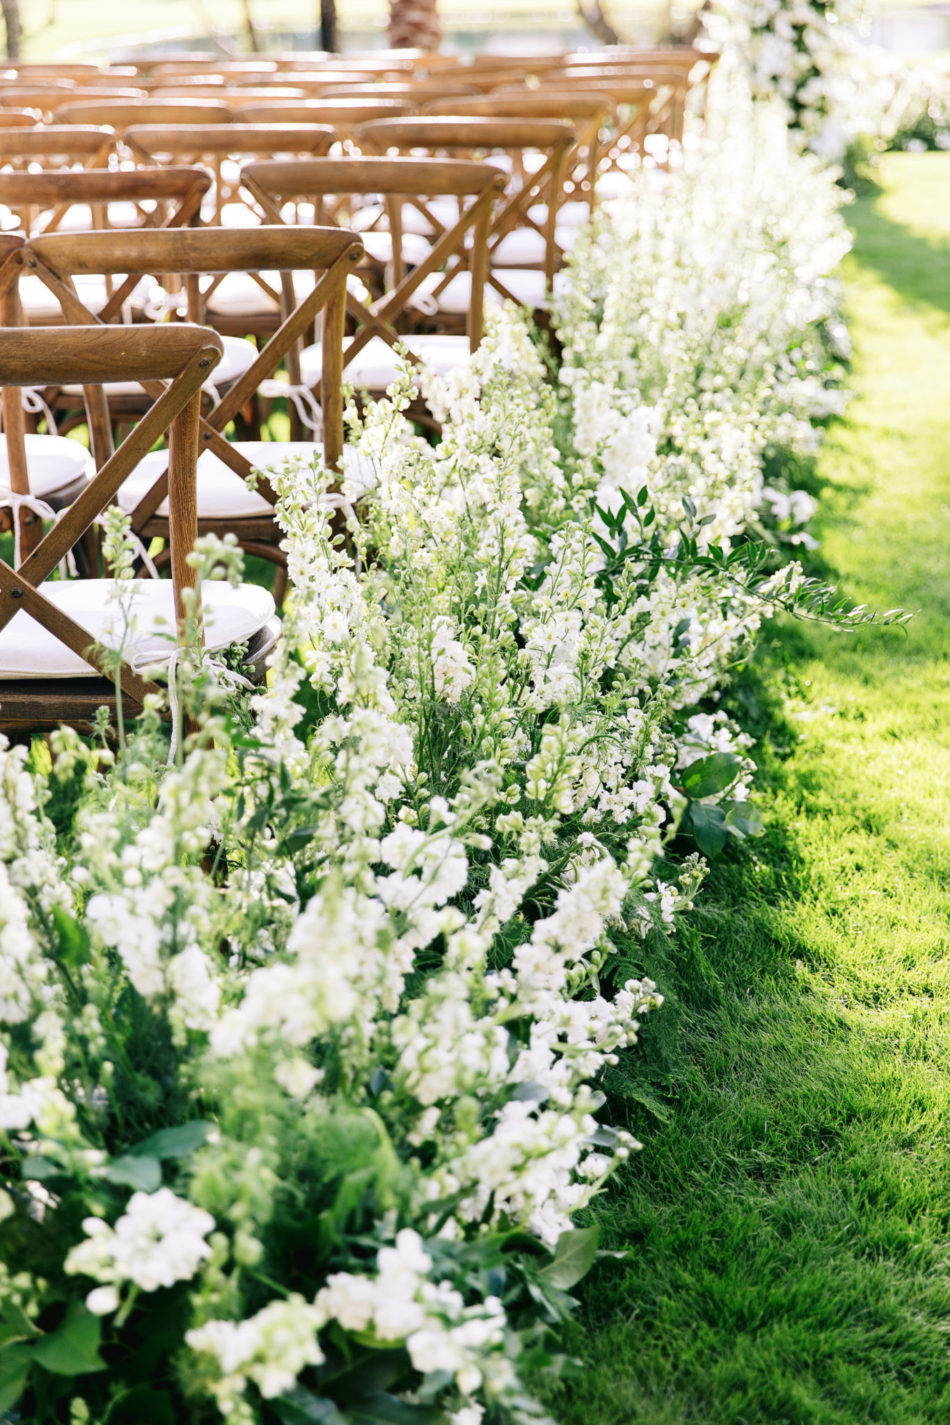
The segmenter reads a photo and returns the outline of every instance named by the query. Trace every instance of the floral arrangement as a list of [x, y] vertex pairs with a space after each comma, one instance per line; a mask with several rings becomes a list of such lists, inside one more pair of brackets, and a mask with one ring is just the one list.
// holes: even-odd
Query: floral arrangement
[[950, 100], [946, 73], [937, 62], [916, 61], [880, 48], [870, 48], [862, 55], [858, 75], [864, 106], [864, 117], [855, 123], [870, 152], [891, 149], [909, 151], [950, 150]]
[[857, 57], [865, 16], [863, 0], [718, 0], [704, 21], [711, 39], [727, 50], [731, 58], [746, 75], [754, 98], [780, 102], [791, 134], [798, 144], [833, 164], [843, 163], [850, 145], [862, 130], [855, 128], [855, 109], [863, 111]]
[[[635, 1044], [641, 1019], [662, 1003], [643, 966], [650, 931], [667, 931], [696, 895], [705, 854], [759, 829], [750, 801], [748, 741], [717, 707], [718, 686], [774, 606], [834, 617], [835, 598], [777, 556], [800, 533], [808, 498], [766, 483], [762, 468], [777, 446], [811, 447], [816, 421], [838, 408], [834, 268], [846, 244], [832, 182], [813, 160], [790, 157], [767, 121], [746, 115], [726, 146], [716, 140], [664, 184], [644, 171], [631, 204], [581, 242], [557, 320], [560, 363], [547, 354], [517, 313], [503, 312], [468, 368], [428, 389], [444, 427], [438, 446], [419, 440], [405, 416], [409, 380], [351, 422], [358, 458], [339, 513], [320, 500], [329, 478], [318, 469], [277, 472], [291, 584], [283, 637], [265, 690], [237, 701], [199, 660], [181, 666], [182, 698], [201, 726], [167, 768], [167, 733], [155, 707], [115, 745], [62, 732], [32, 749], [0, 748], [0, 1418], [102, 1425], [303, 1425], [474, 1425], [544, 1419], [523, 1380], [562, 1366], [551, 1337], [598, 1248], [585, 1209], [637, 1142], [603, 1118], [597, 1075]], [[235, 573], [236, 550], [205, 540], [194, 558], [223, 577]]]

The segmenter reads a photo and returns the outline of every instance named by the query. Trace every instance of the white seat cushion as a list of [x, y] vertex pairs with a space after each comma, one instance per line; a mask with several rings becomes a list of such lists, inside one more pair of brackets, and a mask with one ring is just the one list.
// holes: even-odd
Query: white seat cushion
[[[110, 229], [119, 228], [125, 229], [143, 227], [143, 212], [135, 203], [123, 200], [107, 203], [107, 224]], [[57, 231], [68, 232], [84, 232], [99, 228], [101, 224], [94, 220], [91, 207], [83, 202], [70, 205], [57, 227]]]
[[[430, 273], [421, 282], [410, 300], [412, 305], [422, 312], [428, 314], [444, 313], [451, 315], [466, 315], [471, 308], [472, 278], [470, 271], [461, 271], [451, 278], [442, 291], [435, 295], [446, 274], [439, 272]], [[483, 301], [499, 304], [504, 300], [495, 289], [486, 284]]]
[[[549, 299], [545, 289], [544, 272], [529, 269], [499, 268], [496, 275], [498, 279], [518, 304], [533, 310], [542, 310], [547, 307]], [[553, 284], [555, 295], [563, 289], [567, 276], [566, 272], [554, 274]]]
[[[77, 441], [60, 436], [27, 434], [25, 440], [28, 476], [31, 495], [44, 499], [67, 487], [83, 475], [88, 479], [94, 473], [95, 467], [90, 452]], [[0, 435], [0, 499], [10, 488], [9, 462], [6, 435]]]
[[[212, 451], [203, 451], [198, 458], [197, 471], [198, 519], [237, 518], [270, 514], [273, 507]], [[168, 451], [152, 451], [143, 458], [120, 488], [116, 499], [122, 509], [131, 512], [168, 465]], [[248, 447], [256, 448], [264, 442], [246, 442], [236, 446], [255, 464], [256, 457]], [[168, 516], [168, 499], [161, 502], [156, 514], [164, 519]]]
[[[20, 297], [24, 315], [31, 325], [40, 325], [46, 322], [60, 323], [63, 319], [62, 309], [58, 300], [37, 276], [29, 275], [21, 279], [19, 286]], [[79, 274], [73, 279], [79, 299], [92, 313], [97, 314], [107, 303], [109, 296], [105, 277], [97, 274]], [[146, 279], [141, 279], [126, 300], [134, 307], [140, 307], [144, 304], [149, 284]], [[122, 278], [114, 278], [113, 291], [121, 282]]]
[[[361, 240], [366, 251], [372, 260], [384, 264], [392, 262], [393, 250], [392, 234], [387, 231], [372, 231], [361, 234]], [[428, 256], [431, 251], [431, 244], [423, 235], [409, 231], [403, 231], [401, 252], [404, 263], [410, 266], [420, 265]]]
[[490, 250], [491, 266], [532, 267], [543, 267], [546, 254], [546, 243], [542, 234], [530, 228], [518, 228], [508, 233], [494, 246]]
[[[223, 316], [240, 316], [278, 310], [278, 303], [263, 290], [250, 272], [228, 272], [222, 279], [209, 298], [207, 304], [208, 312]], [[298, 270], [292, 273], [293, 289], [297, 300], [308, 294], [315, 285], [313, 272]], [[280, 291], [280, 274], [275, 271], [265, 271], [258, 275], [275, 291]]]
[[[132, 604], [131, 628], [126, 631], [124, 611], [114, 596], [117, 580], [76, 580], [72, 581], [47, 581], [42, 587], [42, 594], [89, 633], [90, 641], [124, 651], [124, 656], [141, 668], [149, 661], [166, 662], [175, 645], [175, 625], [172, 584], [165, 580], [133, 580], [123, 587]], [[24, 611], [20, 611], [0, 633], [0, 680], [28, 678], [85, 678], [99, 676], [96, 669], [76, 654]], [[205, 581], [200, 592], [205, 623], [205, 645], [211, 652], [249, 639], [262, 628], [274, 614], [274, 602], [268, 591], [248, 583], [235, 588], [225, 582]]]
[[[391, 384], [396, 379], [398, 357], [391, 347], [380, 337], [373, 337], [356, 357], [344, 367], [344, 379], [359, 389], [380, 390]], [[426, 335], [413, 334], [402, 339], [407, 347], [437, 374], [444, 375], [468, 360], [470, 349], [468, 337], [442, 334]], [[322, 346], [318, 343], [304, 349], [301, 355], [301, 378], [304, 384], [312, 385], [320, 379], [322, 371]]]
[[[254, 490], [214, 452], [204, 451], [199, 457], [197, 468], [198, 519], [235, 519], [272, 514], [273, 508], [265, 498]], [[257, 469], [265, 471], [281, 470], [290, 460], [308, 466], [315, 460], [322, 461], [321, 445], [306, 441], [269, 442], [264, 441], [234, 442], [234, 447]], [[122, 509], [131, 512], [167, 465], [167, 452], [158, 451], [147, 454], [119, 490], [117, 500]], [[347, 476], [355, 475], [362, 468], [356, 451], [347, 446], [344, 451], [344, 471]], [[166, 498], [156, 512], [159, 517], [168, 518], [168, 503]]]

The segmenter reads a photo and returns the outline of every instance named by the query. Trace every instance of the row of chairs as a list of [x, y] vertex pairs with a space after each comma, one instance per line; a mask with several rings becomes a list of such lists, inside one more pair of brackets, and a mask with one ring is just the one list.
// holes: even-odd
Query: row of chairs
[[[55, 110], [22, 109], [23, 123], [2, 123], [16, 108], [0, 109], [0, 323], [7, 330], [0, 358], [7, 493], [0, 478], [0, 516], [16, 536], [13, 562], [0, 562], [0, 726], [21, 733], [69, 720], [88, 726], [115, 678], [128, 714], [154, 689], [145, 668], [172, 645], [191, 576], [185, 556], [200, 532], [236, 533], [247, 550], [282, 564], [266, 467], [312, 454], [319, 433], [327, 466], [340, 472], [354, 456], [342, 444], [342, 380], [373, 392], [390, 384], [400, 341], [415, 359], [446, 371], [480, 341], [485, 291], [542, 306], [571, 237], [563, 220], [568, 208], [591, 210], [599, 176], [634, 152], [642, 162], [650, 119], [636, 120], [634, 94], [657, 116], [658, 79], [605, 74], [603, 88], [576, 63], [569, 93], [554, 66], [537, 66], [535, 89], [505, 85], [485, 67], [465, 85], [438, 60], [393, 56], [389, 70], [272, 69], [273, 82], [252, 83], [262, 72], [185, 64], [177, 76], [227, 93], [227, 100], [168, 98], [156, 115], [161, 71], [112, 74], [99, 95], [91, 72], [50, 74], [48, 93], [70, 98]], [[117, 669], [91, 647], [117, 643], [114, 581], [102, 578], [96, 522], [111, 503], [126, 510], [146, 561], [149, 546], [172, 580], [135, 583], [136, 630]], [[277, 629], [271, 595], [252, 585], [240, 598], [216, 585], [202, 591], [210, 646], [248, 641], [248, 670], [259, 672]], [[260, 439], [268, 402], [288, 400], [291, 440]], [[1, 107], [11, 92], [39, 94], [39, 75], [20, 68], [0, 90]], [[91, 448], [51, 433], [83, 423]], [[67, 556], [87, 578], [49, 579]], [[675, 104], [663, 120], [665, 145], [677, 143]], [[288, 97], [277, 78], [308, 75]], [[38, 694], [40, 674], [69, 680]], [[81, 123], [31, 123], [55, 112]], [[255, 101], [234, 118], [237, 91]], [[94, 110], [76, 111], [84, 91]]]

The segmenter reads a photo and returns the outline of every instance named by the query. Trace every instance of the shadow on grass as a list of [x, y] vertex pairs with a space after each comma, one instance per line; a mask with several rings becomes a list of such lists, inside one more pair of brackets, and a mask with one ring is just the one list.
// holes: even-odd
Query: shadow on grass
[[881, 207], [887, 196], [879, 191], [873, 196], [861, 196], [847, 215], [855, 240], [852, 257], [859, 265], [872, 270], [910, 305], [932, 307], [950, 314], [950, 242], [931, 239], [890, 218]]

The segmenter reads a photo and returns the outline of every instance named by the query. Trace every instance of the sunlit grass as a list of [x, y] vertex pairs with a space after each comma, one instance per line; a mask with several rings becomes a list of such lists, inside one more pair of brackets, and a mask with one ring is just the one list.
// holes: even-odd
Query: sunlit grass
[[[851, 638], [797, 625], [772, 631], [756, 669], [733, 694], [759, 736], [760, 794], [770, 827], [764, 839], [715, 869], [702, 906], [673, 948], [643, 948], [671, 1002], [645, 1029], [643, 1052], [617, 1075], [615, 1104], [645, 1140], [645, 1150], [597, 1208], [609, 1247], [627, 1249], [626, 1260], [605, 1262], [587, 1283], [582, 1321], [567, 1337], [585, 1369], [553, 1402], [564, 1425], [752, 1425], [934, 1422], [950, 1417], [950, 1262], [946, 1246], [950, 1215], [950, 563], [950, 156], [890, 156], [880, 169], [883, 189], [851, 210], [857, 245], [845, 273], [856, 348], [853, 382], [861, 394], [822, 452], [823, 558], [847, 591], [880, 608], [902, 605], [920, 611], [908, 634], [869, 631]], [[654, 1120], [634, 1099], [638, 1075], [668, 1106], [666, 1121]]]

